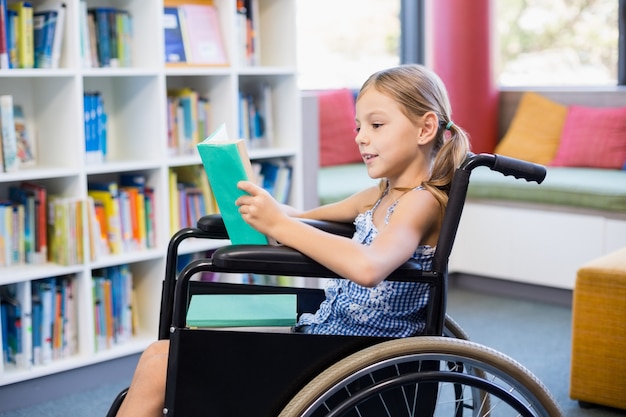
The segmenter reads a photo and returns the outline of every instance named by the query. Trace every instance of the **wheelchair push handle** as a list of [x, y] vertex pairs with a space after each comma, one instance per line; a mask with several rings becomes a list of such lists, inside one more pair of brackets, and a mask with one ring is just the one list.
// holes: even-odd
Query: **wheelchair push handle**
[[513, 176], [518, 179], [522, 178], [529, 182], [533, 181], [541, 184], [545, 178], [546, 174], [546, 169], [544, 166], [523, 160], [502, 155], [481, 153], [482, 154], [471, 154], [462, 165], [461, 168], [465, 170], [471, 170], [478, 166], [485, 166], [506, 176], [508, 175]]

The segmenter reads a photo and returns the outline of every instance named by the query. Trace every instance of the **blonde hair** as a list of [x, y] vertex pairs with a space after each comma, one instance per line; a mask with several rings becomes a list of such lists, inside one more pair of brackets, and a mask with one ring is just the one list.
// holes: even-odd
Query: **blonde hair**
[[395, 100], [409, 120], [415, 121], [428, 112], [433, 112], [438, 117], [439, 125], [436, 135], [431, 157], [431, 169], [429, 178], [421, 184], [435, 196], [444, 209], [447, 204], [449, 189], [455, 171], [466, 157], [470, 149], [469, 135], [461, 128], [452, 123], [451, 108], [446, 88], [441, 79], [433, 72], [418, 64], [406, 64], [376, 72], [368, 78], [361, 88], [357, 97], [357, 101], [367, 89], [373, 88]]

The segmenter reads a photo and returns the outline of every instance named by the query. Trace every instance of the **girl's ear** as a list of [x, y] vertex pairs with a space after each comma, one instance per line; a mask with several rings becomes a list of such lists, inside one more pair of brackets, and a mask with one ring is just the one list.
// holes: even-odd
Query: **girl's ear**
[[421, 145], [425, 144], [433, 140], [436, 136], [437, 132], [439, 128], [439, 121], [437, 115], [433, 112], [426, 112], [422, 117], [422, 129], [421, 127], [418, 140]]

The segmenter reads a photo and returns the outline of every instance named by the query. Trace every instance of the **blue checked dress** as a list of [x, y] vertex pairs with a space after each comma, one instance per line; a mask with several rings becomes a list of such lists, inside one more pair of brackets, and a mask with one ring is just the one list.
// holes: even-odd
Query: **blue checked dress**
[[[306, 313], [301, 316], [295, 330], [315, 334], [355, 335], [393, 337], [404, 337], [419, 334], [424, 331], [428, 296], [428, 285], [423, 283], [384, 281], [374, 287], [364, 287], [346, 279], [330, 279], [325, 289], [326, 297], [315, 314]], [[353, 240], [369, 246], [375, 238], [378, 232], [372, 221], [374, 212], [387, 192], [388, 188], [371, 209], [357, 216], [354, 223], [356, 228]], [[430, 270], [435, 249], [429, 245], [418, 246], [412, 257], [420, 263], [423, 270]], [[385, 219], [386, 225], [395, 208], [397, 201], [388, 208]], [[416, 188], [412, 191], [423, 190], [422, 186]]]

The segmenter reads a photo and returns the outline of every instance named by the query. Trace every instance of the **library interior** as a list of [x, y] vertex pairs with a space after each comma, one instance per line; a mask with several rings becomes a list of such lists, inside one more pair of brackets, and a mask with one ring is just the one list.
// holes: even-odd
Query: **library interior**
[[[268, 351], [317, 336], [292, 333], [305, 305], [334, 284], [335, 269], [316, 263], [253, 228], [235, 203], [248, 194], [237, 187], [240, 180], [252, 181], [280, 205], [303, 211], [344, 201], [364, 189], [379, 186], [359, 148], [356, 109], [360, 88], [372, 73], [415, 63], [437, 75], [447, 90], [452, 118], [439, 126], [439, 135], [467, 132], [471, 146], [470, 158], [460, 165], [469, 178], [450, 237], [436, 241], [442, 264], [434, 266], [430, 299], [442, 298], [426, 335], [391, 340], [417, 357], [432, 346], [450, 349], [463, 370], [450, 370], [453, 387], [468, 385], [470, 394], [451, 395], [469, 414], [432, 404], [431, 414], [487, 416], [498, 401], [531, 416], [612, 417], [626, 413], [626, 64], [626, 0], [202, 0], [0, 0], [0, 417], [37, 416], [114, 416], [142, 353], [158, 339], [172, 340], [164, 415], [191, 415], [176, 389], [190, 340], [221, 333], [228, 340], [268, 340]], [[258, 400], [262, 416], [341, 415], [311, 411], [330, 389], [302, 365], [275, 377], [294, 379], [270, 401], [265, 399], [272, 380], [253, 377], [239, 393], [224, 375], [215, 375], [210, 387], [231, 390], [222, 400], [217, 390], [203, 406], [208, 414], [247, 416], [248, 402]], [[325, 369], [351, 354], [360, 359], [384, 341], [355, 338]], [[307, 226], [353, 239], [354, 226], [310, 222]], [[390, 380], [413, 377], [407, 396], [421, 400], [421, 377], [406, 373]], [[212, 347], [213, 360], [202, 366], [231, 372]], [[223, 357], [264, 353], [255, 343], [246, 350], [235, 349]], [[457, 177], [441, 188], [452, 203]], [[489, 374], [489, 394], [473, 383]], [[498, 393], [509, 383], [514, 401]], [[345, 375], [348, 380], [363, 371], [354, 367]], [[449, 389], [440, 381], [439, 397]], [[242, 244], [248, 251], [229, 253]], [[495, 356], [507, 359], [486, 365]]]

